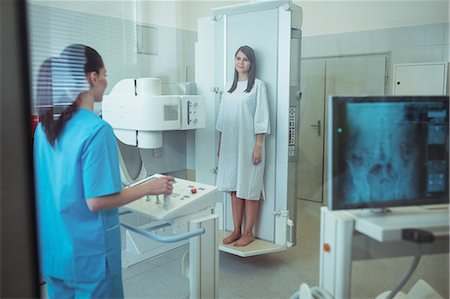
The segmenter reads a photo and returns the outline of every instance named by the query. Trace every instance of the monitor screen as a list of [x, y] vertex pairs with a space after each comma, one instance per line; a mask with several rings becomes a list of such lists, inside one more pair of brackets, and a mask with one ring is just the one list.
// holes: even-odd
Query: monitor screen
[[328, 123], [327, 137], [328, 147], [328, 204], [330, 209], [384, 208], [395, 206], [449, 203], [449, 96], [375, 96], [357, 97], [333, 96], [328, 99], [327, 119]]

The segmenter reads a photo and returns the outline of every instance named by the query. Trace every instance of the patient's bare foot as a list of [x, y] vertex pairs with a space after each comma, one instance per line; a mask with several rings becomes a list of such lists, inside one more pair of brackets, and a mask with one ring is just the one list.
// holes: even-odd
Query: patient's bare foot
[[242, 247], [246, 246], [255, 240], [256, 239], [252, 236], [254, 235], [247, 235], [245, 234], [234, 243], [233, 246], [238, 247]]
[[229, 244], [237, 240], [241, 237], [241, 234], [238, 232], [233, 232], [232, 234], [227, 237], [223, 239], [223, 244]]

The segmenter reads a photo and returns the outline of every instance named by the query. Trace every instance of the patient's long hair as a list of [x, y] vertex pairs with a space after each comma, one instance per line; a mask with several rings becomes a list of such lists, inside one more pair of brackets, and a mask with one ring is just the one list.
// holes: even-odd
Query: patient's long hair
[[[254, 51], [250, 46], [246, 45], [242, 46], [236, 51], [235, 56], [236, 57], [239, 51], [240, 51], [246, 55], [250, 62], [250, 67], [248, 75], [248, 80], [247, 87], [245, 91], [246, 92], [250, 92], [252, 89], [254, 84], [256, 71], [256, 57]], [[228, 91], [230, 93], [234, 92], [237, 86], [238, 77], [238, 73], [236, 69], [235, 68], [234, 74], [234, 78], [233, 83], [231, 87]]]

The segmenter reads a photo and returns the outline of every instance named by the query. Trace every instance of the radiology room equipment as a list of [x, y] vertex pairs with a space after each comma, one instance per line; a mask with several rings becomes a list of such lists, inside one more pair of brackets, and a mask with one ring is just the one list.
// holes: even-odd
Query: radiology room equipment
[[[184, 267], [183, 271], [190, 280], [190, 298], [216, 298], [218, 290], [218, 245], [217, 241], [218, 221], [218, 216], [211, 213], [211, 209], [215, 205], [217, 189], [216, 187], [176, 178], [173, 187], [173, 192], [169, 195], [162, 195], [146, 196], [129, 204], [124, 207], [125, 212], [134, 212], [149, 218], [153, 222], [139, 227], [123, 224], [126, 229], [126, 249], [124, 253], [128, 262], [141, 261], [146, 247], [146, 239], [149, 238], [158, 242], [169, 243], [178, 242], [189, 239], [189, 260], [185, 255], [183, 263]], [[161, 176], [160, 174], [156, 174], [132, 185], [143, 183]]]
[[123, 79], [114, 86], [109, 95], [105, 96], [102, 105], [102, 114], [104, 119], [113, 127], [115, 134], [119, 140], [128, 145], [136, 146], [142, 148], [161, 148], [163, 145], [163, 136], [162, 131], [175, 130], [182, 130], [202, 128], [205, 126], [204, 97], [195, 95], [161, 95], [161, 80], [158, 78], [139, 78], [137, 79]]
[[[122, 266], [127, 267], [181, 246], [189, 242], [189, 254], [183, 258], [183, 271], [190, 281], [190, 298], [217, 298], [218, 250], [217, 239], [218, 217], [211, 212], [216, 203], [217, 191], [215, 186], [200, 183], [176, 177], [171, 195], [162, 195], [146, 196], [121, 208], [121, 223], [125, 230], [125, 248], [122, 252]], [[157, 78], [122, 79], [114, 86], [109, 95], [105, 96], [102, 105], [102, 116], [112, 127], [116, 136], [119, 140], [119, 153], [122, 183], [126, 186], [132, 186], [152, 180], [161, 176], [160, 174], [152, 174], [150, 169], [158, 168], [163, 169], [166, 162], [177, 158], [161, 155], [164, 144], [174, 144], [174, 136], [180, 137], [185, 135], [176, 134], [163, 141], [163, 132], [183, 131], [205, 127], [204, 96], [188, 95], [161, 95], [161, 80]], [[178, 149], [167, 146], [165, 153], [179, 154]], [[148, 150], [158, 150], [162, 151], [157, 155], [149, 154]], [[129, 169], [138, 168], [137, 174], [131, 174]], [[184, 169], [186, 165], [177, 165], [178, 169]], [[151, 165], [144, 165], [150, 160]]]
[[[140, 199], [126, 205], [126, 208], [137, 213], [141, 213], [153, 220], [162, 220], [166, 221], [199, 212], [215, 205], [217, 188], [214, 186], [203, 184], [177, 178], [173, 184], [174, 190], [170, 195], [148, 195]], [[146, 179], [132, 185], [140, 184], [162, 176], [159, 174], [155, 174]]]
[[[302, 12], [301, 8], [290, 1], [258, 1], [254, 2], [232, 5], [213, 9], [213, 16], [199, 19], [198, 24], [198, 41], [195, 47], [196, 62], [195, 73], [198, 93], [206, 97], [206, 128], [196, 132], [196, 171], [197, 181], [215, 185], [216, 175], [218, 135], [215, 129], [216, 117], [222, 94], [227, 91], [222, 89], [227, 81], [232, 81], [234, 73], [234, 53], [240, 46], [247, 45], [254, 48], [258, 63], [256, 77], [265, 82], [267, 87], [270, 113], [271, 133], [265, 136], [266, 155], [264, 184], [265, 188], [265, 200], [261, 201], [259, 213], [254, 233], [256, 237], [255, 241], [244, 247], [220, 244], [220, 250], [241, 256], [251, 256], [284, 250], [296, 244], [296, 217], [297, 213], [295, 187], [297, 170], [298, 128], [300, 92], [300, 65]], [[221, 192], [214, 212], [220, 216], [220, 231], [221, 239], [233, 229], [231, 199], [225, 192]]]
[[382, 295], [392, 299], [408, 281], [423, 254], [449, 253], [449, 96], [406, 96], [350, 97], [341, 96], [328, 98], [327, 120], [328, 124], [327, 136], [328, 148], [328, 207], [321, 208], [320, 267], [320, 287], [310, 288], [303, 284], [297, 294], [302, 298], [351, 298], [350, 289], [352, 260], [360, 260], [407, 256], [414, 256], [410, 267], [397, 285], [393, 284], [393, 290]]

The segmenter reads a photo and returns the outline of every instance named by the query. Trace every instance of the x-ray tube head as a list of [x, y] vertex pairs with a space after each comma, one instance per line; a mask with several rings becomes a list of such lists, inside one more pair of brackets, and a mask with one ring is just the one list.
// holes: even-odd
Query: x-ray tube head
[[205, 103], [204, 96], [192, 95], [160, 95], [161, 91], [161, 81], [157, 78], [141, 78], [139, 79], [125, 79], [118, 82], [109, 95], [105, 96], [102, 106], [103, 117], [113, 128], [116, 135], [119, 140], [128, 145], [135, 146], [146, 149], [156, 149], [163, 147], [163, 131], [176, 130], [184, 130], [202, 128], [205, 126], [205, 111], [204, 107]]

